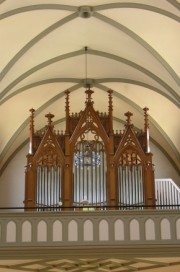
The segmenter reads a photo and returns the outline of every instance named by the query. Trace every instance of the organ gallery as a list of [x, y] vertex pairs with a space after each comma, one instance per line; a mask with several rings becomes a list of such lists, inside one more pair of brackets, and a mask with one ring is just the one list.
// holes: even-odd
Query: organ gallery
[[71, 113], [70, 108], [70, 95], [69, 91], [65, 91], [65, 130], [60, 132], [55, 130], [53, 123], [53, 119], [54, 115], [50, 113], [46, 114], [47, 124], [41, 131], [35, 131], [35, 110], [31, 108], [30, 127], [29, 152], [27, 156], [27, 164], [25, 174], [25, 198], [24, 202], [25, 208], [31, 208], [62, 207], [66, 208], [86, 205], [94, 207], [112, 207], [121, 208], [127, 206], [155, 206], [154, 172], [149, 144], [149, 133], [148, 108], [144, 108], [144, 126], [142, 130], [135, 129], [131, 119], [133, 114], [129, 111], [125, 113], [125, 121], [124, 130], [118, 131], [114, 131], [113, 126], [113, 93], [110, 89], [107, 94], [108, 106], [107, 112], [103, 113], [98, 112], [95, 104], [93, 100], [93, 92], [90, 88], [85, 91], [85, 107], [79, 113]]

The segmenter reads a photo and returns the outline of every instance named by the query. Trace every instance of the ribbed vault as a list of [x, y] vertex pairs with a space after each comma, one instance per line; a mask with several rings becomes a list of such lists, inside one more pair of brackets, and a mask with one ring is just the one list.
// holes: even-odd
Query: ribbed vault
[[129, 110], [134, 113], [133, 121], [138, 128], [142, 128], [143, 113], [142, 108], [146, 106], [150, 109], [150, 124], [152, 141], [164, 152], [177, 171], [179, 167], [179, 151], [180, 145], [179, 134], [180, 124], [179, 126], [180, 83], [179, 77], [180, 67], [179, 54], [180, 34], [179, 0], [139, 0], [135, 1], [123, 0], [103, 0], [98, 2], [94, 0], [65, 0], [30, 0], [26, 1], [18, 0], [0, 0], [0, 33], [1, 37], [0, 82], [0, 112], [1, 116], [0, 125], [1, 129], [0, 138], [0, 169], [1, 174], [11, 160], [27, 142], [28, 136], [28, 120], [30, 108], [35, 108], [37, 121], [36, 129], [41, 129], [44, 124], [44, 115], [51, 111], [55, 116], [55, 126], [63, 127], [65, 113], [64, 108], [64, 91], [68, 89], [72, 92], [71, 107], [72, 112], [81, 110], [84, 106], [85, 97], [84, 93], [85, 71], [85, 52], [84, 47], [88, 46], [87, 57], [87, 77], [95, 92], [94, 96], [95, 106], [101, 111], [106, 111], [107, 105], [107, 96], [106, 91], [111, 88], [114, 92], [114, 118], [117, 128], [121, 128], [124, 121], [124, 112]]

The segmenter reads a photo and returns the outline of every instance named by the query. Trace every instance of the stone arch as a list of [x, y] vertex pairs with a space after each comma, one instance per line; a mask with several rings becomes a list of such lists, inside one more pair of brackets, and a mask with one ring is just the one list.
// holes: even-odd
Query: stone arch
[[177, 218], [176, 225], [176, 238], [179, 239], [180, 239], [180, 217], [178, 220]]
[[28, 221], [30, 220], [27, 220], [23, 222], [22, 227], [22, 242], [31, 242], [32, 238], [32, 227], [31, 222]]
[[139, 223], [136, 219], [132, 219], [130, 222], [130, 240], [140, 240], [140, 232]]
[[37, 228], [37, 241], [40, 242], [46, 242], [47, 240], [47, 223], [43, 220], [42, 220], [38, 223]]
[[165, 219], [162, 219], [160, 223], [161, 235], [161, 240], [167, 240], [171, 239], [171, 233], [170, 226], [170, 222], [167, 218], [163, 218]]
[[54, 220], [53, 227], [53, 238], [52, 236], [53, 242], [63, 241], [62, 240], [62, 224], [60, 220], [56, 220], [55, 222]]
[[121, 219], [117, 219], [114, 223], [114, 238], [116, 241], [120, 241], [125, 239], [124, 236], [124, 223]]
[[15, 222], [11, 220], [11, 221], [8, 222], [7, 226], [6, 241], [9, 242], [16, 242], [16, 224]]
[[78, 226], [76, 221], [75, 220], [71, 220], [68, 224], [68, 241], [77, 241], [78, 239]]
[[102, 241], [108, 241], [109, 239], [109, 225], [107, 221], [108, 220], [102, 219], [99, 223], [99, 240]]
[[155, 240], [155, 225], [154, 221], [150, 218], [146, 220], [145, 225], [145, 239], [148, 240]]
[[84, 241], [93, 241], [93, 224], [91, 220], [86, 220], [83, 225], [83, 237]]

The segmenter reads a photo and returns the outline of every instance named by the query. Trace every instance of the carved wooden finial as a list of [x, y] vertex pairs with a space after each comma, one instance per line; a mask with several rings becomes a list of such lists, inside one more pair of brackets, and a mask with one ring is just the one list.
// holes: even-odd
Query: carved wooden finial
[[69, 95], [70, 97], [69, 93], [70, 94], [69, 90], [66, 90], [65, 92], [66, 96], [65, 101], [66, 99], [65, 104], [66, 119], [66, 134], [69, 134], [70, 128], [70, 123], [69, 125], [70, 119], [69, 121], [70, 117], [70, 108]]
[[144, 113], [144, 129], [146, 132], [147, 128], [149, 128], [149, 124], [148, 115], [147, 111], [148, 113], [149, 108], [145, 107], [144, 109], [143, 107]]
[[48, 126], [53, 126], [51, 125], [52, 123], [52, 118], [55, 116], [53, 114], [49, 113], [44, 116], [47, 117], [48, 121]]
[[109, 100], [109, 113], [112, 112], [113, 108], [113, 102], [112, 95], [113, 91], [112, 90], [108, 90], [108, 92], [109, 96], [108, 94]]
[[109, 105], [109, 109], [108, 107], [109, 113], [108, 111], [109, 115], [109, 118], [108, 116], [109, 120], [109, 133], [112, 134], [113, 134], [113, 115], [112, 117], [113, 113], [113, 102], [112, 95], [113, 91], [112, 90], [108, 90]]
[[31, 108], [29, 111], [31, 112], [30, 121], [30, 129], [29, 127], [30, 131], [30, 137], [29, 150], [29, 154], [33, 154], [34, 148], [33, 143], [34, 129], [34, 115], [35, 109]]
[[150, 143], [149, 136], [150, 138], [149, 131], [149, 126], [148, 113], [147, 113], [149, 109], [149, 108], [146, 107], [142, 110], [144, 110], [144, 130], [146, 139], [145, 144], [146, 153], [150, 153]]
[[133, 116], [133, 114], [132, 113], [128, 111], [129, 112], [127, 112], [124, 114], [127, 118], [126, 122], [126, 126], [132, 126], [131, 121], [131, 116]]
[[69, 94], [70, 94], [69, 90], [67, 90], [65, 91], [66, 97], [65, 107], [66, 113], [69, 113], [70, 109], [70, 108], [69, 104], [70, 106], [69, 99]]
[[89, 88], [89, 89], [85, 91], [86, 95], [86, 105], [88, 103], [89, 105], [89, 103], [93, 104], [91, 95], [95, 92], [93, 91]]
[[30, 111], [32, 115], [33, 115], [35, 111], [36, 110], [32, 108], [28, 111]]
[[31, 112], [30, 121], [30, 130], [34, 131], [34, 115], [35, 109], [31, 108], [29, 111]]

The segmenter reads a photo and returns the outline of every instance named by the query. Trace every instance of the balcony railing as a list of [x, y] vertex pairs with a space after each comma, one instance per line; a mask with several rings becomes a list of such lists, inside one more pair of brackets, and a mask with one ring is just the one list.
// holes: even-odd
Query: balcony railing
[[54, 247], [58, 246], [63, 247], [74, 246], [78, 247], [83, 246], [117, 246], [121, 247], [127, 245], [131, 246], [136, 245], [180, 245], [180, 214], [178, 210], [150, 210], [145, 210], [120, 211], [114, 210], [98, 211], [58, 212], [22, 212], [10, 213], [0, 212], [0, 248], [27, 247], [38, 247], [42, 246], [47, 247]]
[[[84, 204], [79, 206], [67, 207], [60, 206], [54, 207], [37, 207], [26, 209], [25, 212], [23, 207], [0, 207], [0, 257], [12, 251], [12, 256], [15, 256], [19, 250], [24, 250], [22, 254], [31, 249], [36, 250], [40, 248], [43, 249], [49, 248], [61, 250], [67, 254], [72, 247], [79, 250], [81, 249], [83, 254], [83, 249], [88, 248], [101, 248], [109, 250], [110, 253], [113, 247], [115, 249], [121, 250], [121, 254], [125, 253], [123, 248], [128, 247], [128, 253], [134, 248], [134, 253], [140, 247], [146, 250], [153, 247], [158, 249], [156, 254], [158, 254], [159, 247], [166, 249], [169, 255], [170, 250], [174, 256], [180, 255], [180, 200], [179, 189], [171, 180], [165, 181], [156, 181], [156, 189], [157, 205], [153, 207], [134, 205], [110, 207], [108, 206], [98, 206], [94, 207]], [[169, 194], [169, 198], [160, 196], [165, 189]]]
[[164, 206], [160, 208], [166, 208], [169, 206], [167, 205], [171, 205], [171, 208], [177, 208], [179, 207], [175, 205], [180, 205], [180, 189], [175, 183], [172, 179], [156, 179], [155, 182], [155, 191], [156, 197], [157, 203], [156, 201], [157, 206], [165, 205]]

